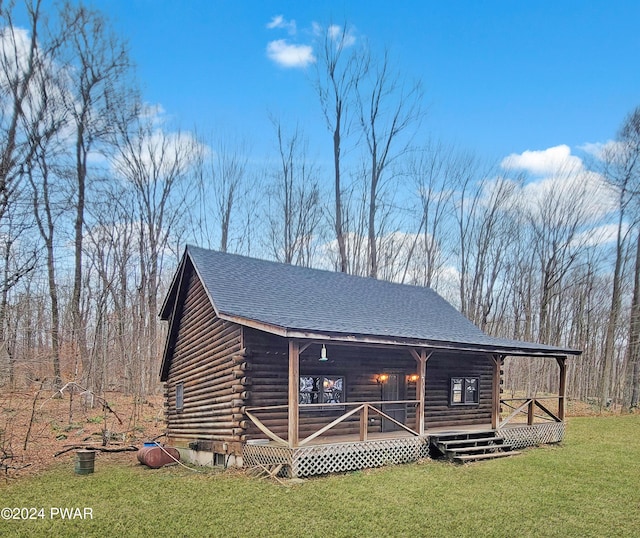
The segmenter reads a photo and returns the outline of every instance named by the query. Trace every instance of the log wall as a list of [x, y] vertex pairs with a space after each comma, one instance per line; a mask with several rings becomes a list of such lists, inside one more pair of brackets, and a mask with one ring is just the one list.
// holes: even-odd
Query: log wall
[[[493, 366], [491, 358], [487, 355], [478, 355], [448, 352], [435, 352], [427, 362], [425, 397], [425, 424], [427, 428], [432, 427], [481, 424], [491, 424], [492, 400]], [[453, 406], [449, 405], [450, 377], [479, 377], [479, 403], [474, 405], [461, 405]]]
[[[215, 452], [240, 454], [243, 437], [243, 416], [238, 412], [244, 404], [250, 381], [246, 374], [248, 367], [244, 358], [241, 326], [217, 318], [200, 280], [192, 269], [185, 276], [185, 293], [178, 300], [178, 326], [165, 389], [165, 412], [169, 444], [186, 448], [196, 443], [199, 450], [209, 450]], [[176, 384], [184, 382], [184, 402], [182, 411], [176, 410]]]
[[[472, 424], [487, 424], [491, 422], [492, 378], [492, 363], [488, 356], [456, 353], [434, 352], [427, 364], [426, 403], [425, 423], [427, 427]], [[375, 382], [379, 373], [397, 373], [404, 377], [418, 371], [417, 363], [406, 348], [377, 348], [339, 345], [327, 343], [328, 362], [318, 362], [321, 346], [314, 343], [300, 354], [300, 376], [313, 375], [345, 376], [347, 402], [375, 402], [381, 400], [381, 387]], [[244, 328], [244, 339], [252, 383], [248, 393], [247, 405], [251, 407], [286, 406], [288, 395], [288, 345], [286, 339], [251, 329]], [[469, 406], [449, 406], [450, 380], [452, 376], [480, 377], [480, 404]], [[300, 407], [299, 434], [301, 439], [316, 431], [349, 409], [329, 411]], [[285, 408], [272, 411], [259, 411], [255, 413], [268, 428], [282, 438], [287, 438], [287, 412]], [[359, 434], [359, 419], [358, 414], [329, 431], [326, 436]], [[417, 400], [415, 384], [405, 382], [399, 400]], [[246, 439], [265, 438], [263, 434], [249, 421], [246, 432]], [[370, 413], [369, 432], [381, 431], [380, 415]], [[416, 428], [416, 408], [408, 405], [406, 423], [411, 428]]]
[[[329, 359], [326, 363], [318, 361], [321, 345], [313, 344], [300, 354], [300, 376], [313, 375], [344, 376], [347, 402], [374, 402], [381, 400], [381, 388], [376, 382], [376, 376], [381, 373], [398, 373], [404, 376], [417, 372], [416, 362], [406, 349], [384, 351], [377, 349], [335, 345], [328, 343], [327, 348]], [[245, 344], [251, 369], [252, 384], [247, 405], [251, 407], [276, 406], [286, 406], [288, 402], [288, 345], [286, 339], [245, 328]], [[300, 438], [304, 438], [346, 412], [348, 408], [332, 410], [306, 409], [301, 407], [299, 425]], [[272, 411], [260, 411], [256, 413], [266, 426], [282, 438], [287, 438], [287, 409]], [[354, 434], [359, 432], [359, 417], [356, 415], [329, 431], [328, 435]], [[264, 438], [263, 434], [252, 423], [247, 431], [247, 438]], [[370, 431], [380, 431], [380, 415], [370, 415]], [[399, 399], [415, 399], [415, 385], [409, 385]], [[408, 410], [408, 425], [415, 425], [415, 406]]]

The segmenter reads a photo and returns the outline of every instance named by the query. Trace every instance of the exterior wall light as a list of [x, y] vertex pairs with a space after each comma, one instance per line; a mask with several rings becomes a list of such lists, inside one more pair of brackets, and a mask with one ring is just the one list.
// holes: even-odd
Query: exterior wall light
[[321, 354], [319, 359], [318, 360], [322, 362], [324, 362], [328, 361], [327, 352], [325, 345], [323, 343], [321, 350]]

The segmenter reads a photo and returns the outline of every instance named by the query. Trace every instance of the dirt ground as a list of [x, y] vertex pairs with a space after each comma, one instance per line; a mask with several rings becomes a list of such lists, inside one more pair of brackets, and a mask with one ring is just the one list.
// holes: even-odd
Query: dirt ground
[[[40, 472], [54, 464], [66, 460], [73, 461], [75, 446], [99, 447], [114, 450], [143, 446], [143, 442], [155, 439], [162, 441], [165, 426], [164, 422], [163, 399], [161, 395], [149, 396], [142, 400], [115, 392], [104, 393], [103, 399], [65, 389], [57, 398], [52, 391], [43, 390], [39, 392], [18, 391], [0, 393], [0, 477], [15, 478]], [[135, 460], [135, 451], [109, 454], [99, 453], [98, 458], [109, 459]], [[71, 448], [68, 452], [59, 453]]]
[[[65, 390], [61, 397], [55, 397], [51, 390], [21, 391], [0, 393], [0, 478], [13, 479], [38, 473], [57, 463], [67, 461], [72, 465], [75, 455], [74, 446], [101, 447], [109, 449], [123, 449], [127, 447], [141, 447], [143, 442], [158, 439], [161, 443], [165, 428], [163, 395], [149, 396], [142, 401], [119, 392], [109, 392], [103, 395], [106, 407], [101, 399], [84, 396], [77, 391]], [[567, 416], [587, 416], [601, 414], [595, 405], [575, 400], [569, 400], [567, 406]], [[120, 461], [124, 463], [136, 462], [135, 450], [118, 453], [97, 453], [100, 460]], [[606, 413], [617, 413], [615, 409]]]

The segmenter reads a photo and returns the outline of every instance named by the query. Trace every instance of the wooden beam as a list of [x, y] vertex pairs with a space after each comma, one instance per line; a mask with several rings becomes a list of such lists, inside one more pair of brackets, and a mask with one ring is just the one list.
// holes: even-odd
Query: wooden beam
[[333, 421], [312, 434], [307, 437], [300, 442], [299, 446], [306, 444], [312, 440], [327, 432], [327, 431], [351, 416], [358, 412], [362, 410], [363, 407], [367, 407], [365, 403], [364, 405], [356, 408], [342, 415]]
[[503, 358], [501, 355], [492, 355], [493, 364], [493, 374], [492, 397], [492, 429], [497, 429], [500, 423], [500, 374]]
[[558, 417], [560, 421], [564, 421], [565, 416], [566, 404], [566, 357], [556, 357], [559, 367], [559, 390], [558, 413]]
[[[381, 410], [372, 405], [369, 405], [370, 409], [382, 417], [388, 420], [402, 428], [404, 430], [414, 435], [414, 436], [418, 436], [419, 434], [417, 431], [413, 430], [401, 422], [390, 416], [385, 413]], [[386, 400], [384, 403], [387, 404]]]
[[285, 338], [311, 341], [311, 343], [334, 343], [338, 345], [349, 345], [386, 348], [390, 346], [426, 348], [436, 350], [468, 351], [478, 353], [500, 353], [502, 357], [507, 356], [538, 357], [556, 357], [570, 355], [581, 355], [582, 351], [560, 348], [554, 348], [547, 350], [543, 350], [525, 347], [487, 346], [483, 344], [472, 344], [440, 341], [434, 340], [420, 340], [397, 337], [361, 335], [346, 335], [338, 333], [325, 333], [296, 330], [290, 330], [275, 325], [248, 319], [241, 316], [232, 315], [216, 312], [218, 318]]
[[294, 448], [298, 446], [299, 440], [299, 346], [298, 342], [294, 340], [289, 340], [289, 369], [288, 392], [288, 444], [290, 448]]
[[515, 408], [513, 412], [503, 421], [502, 421], [500, 425], [503, 426], [510, 422], [511, 419], [521, 412], [527, 407], [529, 406], [532, 401], [532, 399], [522, 399], [523, 403], [519, 407]]
[[246, 415], [258, 428], [261, 431], [270, 438], [280, 444], [285, 446], [289, 443], [278, 436], [264, 425], [257, 417], [250, 412], [246, 410]]
[[547, 408], [540, 402], [538, 400], [534, 400], [533, 403], [544, 412], [551, 417], [554, 421], [558, 422], [562, 422], [561, 421], [560, 417], [555, 415]]
[[360, 441], [367, 441], [368, 435], [368, 407], [369, 406], [365, 405], [362, 410], [360, 417]]
[[419, 378], [416, 385], [417, 398], [419, 402], [416, 414], [416, 429], [420, 435], [424, 435], [425, 431], [425, 406], [426, 397], [425, 393], [426, 387], [426, 364], [433, 352], [427, 353], [425, 349], [421, 349], [419, 354], [415, 349], [411, 348], [410, 349], [411, 354], [418, 363], [419, 372]]
[[527, 420], [527, 424], [530, 426], [533, 425], [535, 415], [534, 414], [534, 400], [530, 400], [528, 404]]

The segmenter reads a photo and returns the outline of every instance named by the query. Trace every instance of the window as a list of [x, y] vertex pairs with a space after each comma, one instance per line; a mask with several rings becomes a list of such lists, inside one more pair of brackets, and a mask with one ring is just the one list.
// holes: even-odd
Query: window
[[479, 404], [479, 378], [475, 377], [457, 377], [455, 378], [451, 378], [450, 391], [450, 405], [462, 405]]
[[176, 384], [176, 411], [180, 412], [181, 411], [183, 410], [184, 400], [184, 382], [180, 382]]
[[[312, 376], [300, 376], [299, 395], [299, 404], [343, 403], [345, 401], [344, 396], [344, 390], [345, 384], [343, 376], [331, 376], [316, 375]], [[330, 408], [318, 408], [321, 409], [335, 409], [335, 407]]]

